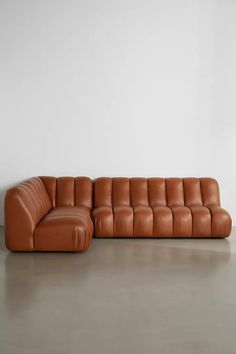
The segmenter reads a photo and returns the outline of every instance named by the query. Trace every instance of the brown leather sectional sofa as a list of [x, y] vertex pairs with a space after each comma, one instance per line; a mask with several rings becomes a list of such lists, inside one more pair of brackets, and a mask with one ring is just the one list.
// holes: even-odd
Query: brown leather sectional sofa
[[36, 177], [22, 183], [7, 191], [5, 202], [5, 234], [7, 249], [14, 251], [84, 251], [90, 246], [93, 235], [97, 237], [187, 237], [205, 238], [214, 237], [223, 238], [230, 235], [232, 224], [231, 218], [227, 211], [220, 207], [219, 187], [217, 181], [211, 178], [99, 178], [94, 181], [87, 177]]

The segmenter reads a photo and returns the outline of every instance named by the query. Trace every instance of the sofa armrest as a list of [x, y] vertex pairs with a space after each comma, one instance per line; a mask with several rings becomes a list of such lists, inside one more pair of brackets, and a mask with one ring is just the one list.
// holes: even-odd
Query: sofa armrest
[[212, 219], [212, 236], [215, 237], [223, 237], [221, 238], [227, 237], [230, 235], [232, 228], [232, 220], [230, 214], [224, 209], [219, 206], [211, 206], [209, 207], [208, 207], [211, 213]]
[[33, 234], [36, 226], [39, 222], [48, 212], [52, 206], [46, 189], [41, 179], [36, 177], [29, 180], [7, 191], [5, 199], [5, 239], [7, 248], [12, 251], [34, 251], [34, 246]]

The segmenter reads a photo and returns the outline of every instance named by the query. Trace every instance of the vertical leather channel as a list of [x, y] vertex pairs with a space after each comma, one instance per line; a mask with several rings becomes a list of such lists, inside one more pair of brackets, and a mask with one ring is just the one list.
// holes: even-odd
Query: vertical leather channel
[[167, 178], [166, 181], [166, 191], [167, 201], [167, 205], [171, 207], [172, 206], [183, 206], [184, 204], [184, 196], [183, 183], [181, 178]]
[[116, 177], [118, 178], [113, 178], [112, 185], [112, 204], [114, 207], [119, 206], [130, 206], [130, 196], [129, 179], [127, 178], [122, 178]]
[[49, 197], [51, 201], [53, 207], [57, 206], [56, 205], [56, 189], [57, 181], [56, 177], [46, 176], [42, 176], [40, 177], [43, 182], [45, 186]]
[[95, 208], [101, 206], [112, 206], [112, 178], [102, 177], [100, 178], [99, 178], [94, 181], [94, 206]]
[[211, 178], [200, 178], [201, 190], [202, 198], [204, 207], [205, 206], [220, 206], [220, 196], [218, 183], [215, 179]]
[[56, 206], [74, 206], [74, 178], [72, 177], [60, 177], [58, 178], [57, 179], [56, 198]]
[[75, 206], [82, 206], [87, 207], [90, 209], [92, 209], [92, 200], [93, 188], [92, 181], [90, 178], [86, 177], [76, 177], [74, 182], [75, 184]]
[[199, 178], [183, 178], [184, 191], [185, 203], [186, 206], [197, 206], [197, 205], [201, 206], [202, 204], [201, 187]]
[[131, 206], [148, 206], [148, 190], [147, 179], [145, 178], [130, 178], [130, 190]]
[[158, 206], [166, 206], [166, 198], [165, 183], [165, 179], [163, 178], [150, 178], [149, 177], [148, 182], [149, 202], [151, 207]]

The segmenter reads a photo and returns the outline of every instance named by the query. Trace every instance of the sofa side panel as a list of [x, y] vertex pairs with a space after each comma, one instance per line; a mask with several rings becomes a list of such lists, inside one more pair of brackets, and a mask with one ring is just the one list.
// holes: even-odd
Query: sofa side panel
[[33, 178], [7, 191], [5, 199], [5, 235], [6, 245], [9, 250], [16, 251], [33, 251], [33, 232], [35, 227], [38, 223], [48, 212], [51, 209], [52, 205], [44, 185], [40, 178]]

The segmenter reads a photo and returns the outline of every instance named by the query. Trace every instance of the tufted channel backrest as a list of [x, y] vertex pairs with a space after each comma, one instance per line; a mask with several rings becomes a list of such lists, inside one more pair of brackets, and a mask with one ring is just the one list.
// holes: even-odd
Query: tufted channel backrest
[[109, 178], [104, 177], [94, 180], [94, 208], [101, 206], [133, 206], [153, 206], [192, 206], [196, 205], [213, 206], [220, 206], [219, 186], [216, 180], [211, 178], [128, 178], [119, 177], [115, 178]]
[[[16, 212], [21, 203], [23, 210], [25, 210], [30, 217], [33, 224], [36, 225], [45, 214], [50, 210], [52, 206], [48, 195], [44, 185], [41, 179], [36, 177], [23, 182], [7, 191], [5, 207], [5, 218], [13, 213], [13, 218], [15, 221], [20, 214]], [[20, 204], [14, 204], [18, 202]], [[11, 227], [12, 225], [8, 223]]]
[[87, 177], [58, 177], [60, 178], [52, 177], [40, 177], [44, 184], [48, 193], [50, 199], [53, 207], [64, 206], [83, 206], [92, 209], [92, 190], [93, 188], [91, 179]]

